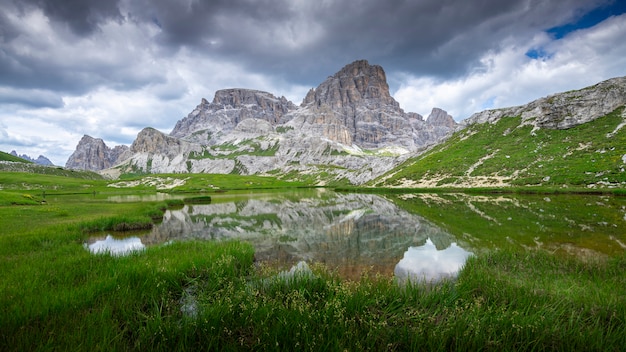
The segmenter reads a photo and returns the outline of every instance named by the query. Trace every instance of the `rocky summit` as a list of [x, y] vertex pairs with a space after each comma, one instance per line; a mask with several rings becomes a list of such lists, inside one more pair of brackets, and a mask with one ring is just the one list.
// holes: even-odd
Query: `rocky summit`
[[163, 173], [174, 172], [260, 174], [294, 179], [307, 178], [321, 184], [341, 179], [360, 184], [380, 175], [401, 162], [411, 153], [438, 142], [458, 127], [453, 118], [443, 110], [435, 108], [427, 119], [416, 113], [405, 113], [390, 94], [384, 70], [379, 66], [362, 60], [351, 63], [310, 91], [299, 107], [287, 99], [262, 91], [238, 88], [218, 90], [210, 103], [205, 99], [186, 117], [178, 121], [169, 135], [150, 128], [143, 129], [129, 150], [130, 157], [115, 168], [116, 172], [107, 171], [108, 176], [129, 172]]
[[220, 138], [233, 131], [240, 122], [249, 119], [258, 119], [266, 121], [271, 125], [276, 125], [286, 122], [285, 116], [290, 112], [296, 110], [296, 106], [284, 97], [278, 98], [267, 92], [247, 89], [224, 89], [216, 92], [213, 101], [210, 103], [205, 99], [186, 117], [178, 122], [170, 134], [171, 136], [202, 144], [210, 145], [218, 143]]
[[84, 135], [78, 144], [75, 150], [66, 163], [65, 167], [69, 169], [74, 169], [95, 171], [99, 171], [113, 166], [119, 161], [127, 159], [130, 155], [128, 146], [117, 146], [113, 148], [109, 148], [102, 139]]
[[381, 66], [371, 65], [364, 59], [347, 65], [316, 88], [310, 90], [301, 105], [301, 109], [294, 113], [294, 125], [301, 129], [310, 131], [342, 144], [374, 149], [388, 147], [401, 147], [409, 151], [413, 151], [420, 147], [436, 142], [456, 127], [456, 123], [452, 117], [446, 114], [449, 128], [444, 131], [433, 128], [430, 118], [425, 121], [421, 115], [414, 113], [406, 113], [400, 108], [399, 104], [390, 94], [384, 70]]

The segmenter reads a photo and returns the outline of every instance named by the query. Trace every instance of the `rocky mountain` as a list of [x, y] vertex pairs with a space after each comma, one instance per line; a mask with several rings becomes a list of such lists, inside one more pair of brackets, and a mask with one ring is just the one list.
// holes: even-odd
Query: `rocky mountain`
[[96, 171], [102, 170], [113, 166], [118, 162], [126, 159], [130, 156], [129, 151], [129, 147], [125, 146], [117, 146], [113, 148], [109, 148], [101, 138], [93, 138], [85, 134], [79, 142], [75, 151], [69, 158], [65, 166], [66, 168], [73, 169]]
[[441, 129], [434, 126], [445, 126], [440, 123], [433, 124], [430, 119], [425, 121], [421, 115], [414, 113], [406, 113], [399, 107], [399, 103], [390, 95], [385, 73], [381, 66], [371, 65], [366, 60], [359, 60], [348, 65], [332, 76], [328, 78], [316, 88], [310, 90], [302, 103], [301, 108], [293, 114], [295, 118], [287, 124], [315, 135], [319, 135], [344, 145], [355, 145], [365, 149], [394, 148], [401, 147], [409, 151], [414, 151], [419, 148], [436, 142], [456, 127], [456, 123], [452, 117], [447, 114], [449, 126]]
[[500, 109], [486, 110], [475, 114], [461, 123], [466, 126], [478, 123], [495, 123], [501, 118], [507, 116], [521, 116], [523, 124], [531, 125], [535, 128], [568, 129], [594, 120], [605, 115], [626, 104], [626, 77], [618, 77], [604, 81], [592, 86], [577, 90], [560, 93], [541, 98], [524, 105]]
[[130, 157], [117, 168], [117, 173], [134, 172], [174, 172], [264, 174], [295, 178], [313, 178], [315, 182], [322, 184], [329, 181], [344, 179], [354, 183], [362, 183], [385, 172], [402, 161], [410, 153], [437, 142], [456, 129], [457, 125], [452, 117], [440, 109], [435, 109], [427, 119], [415, 113], [405, 113], [391, 96], [383, 68], [360, 59], [346, 66], [307, 94], [299, 107], [283, 97], [279, 98], [267, 92], [245, 89], [226, 89], [217, 91], [211, 103], [204, 99], [189, 115], [178, 122], [170, 134], [166, 135], [153, 129], [144, 129], [130, 148]]
[[583, 89], [556, 94], [516, 107], [484, 111], [473, 115], [462, 123], [463, 127], [445, 141], [419, 156], [412, 158], [371, 184], [382, 187], [487, 187], [528, 186], [606, 188], [626, 188], [626, 102], [626, 76], [608, 80]]
[[205, 98], [185, 119], [179, 120], [170, 134], [171, 136], [202, 144], [211, 145], [218, 143], [220, 138], [234, 130], [239, 123], [247, 119], [257, 119], [265, 121], [272, 125], [282, 124], [287, 121], [284, 117], [290, 112], [296, 110], [296, 106], [284, 97], [278, 98], [269, 93], [255, 90], [243, 89], [224, 89], [216, 92], [213, 100], [210, 104]]
[[34, 163], [40, 165], [48, 166], [52, 166], [53, 164], [48, 158], [42, 155], [41, 155], [36, 159], [34, 159], [27, 155], [26, 154], [18, 155], [16, 151], [14, 149], [10, 154], [12, 155], [23, 159]]

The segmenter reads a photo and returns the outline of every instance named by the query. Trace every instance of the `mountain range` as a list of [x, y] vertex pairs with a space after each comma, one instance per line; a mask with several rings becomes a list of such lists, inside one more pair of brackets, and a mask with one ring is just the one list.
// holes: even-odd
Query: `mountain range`
[[114, 178], [124, 173], [221, 173], [274, 175], [278, 177], [308, 177], [317, 184], [324, 184], [329, 181], [346, 180], [351, 183], [360, 184], [372, 179], [391, 169], [412, 153], [438, 142], [459, 127], [451, 115], [435, 107], [427, 119], [416, 113], [406, 113], [390, 95], [385, 73], [382, 67], [360, 60], [347, 65], [309, 92], [299, 106], [282, 97], [277, 97], [270, 93], [251, 89], [226, 89], [217, 91], [211, 103], [203, 98], [199, 105], [186, 117], [177, 122], [171, 133], [165, 134], [152, 128], [144, 128], [127, 150], [123, 145], [110, 149], [100, 139], [84, 136], [66, 164], [68, 168], [95, 170]]
[[131, 146], [107, 147], [101, 139], [84, 136], [66, 164], [68, 168], [95, 170], [114, 179], [123, 174], [176, 173], [199, 173], [268, 175], [287, 180], [307, 181], [313, 184], [365, 184], [394, 187], [548, 185], [558, 185], [569, 173], [580, 174], [574, 178], [582, 185], [626, 185], [624, 170], [626, 162], [626, 137], [622, 128], [626, 123], [626, 77], [614, 78], [583, 89], [556, 94], [516, 107], [482, 111], [459, 123], [443, 110], [434, 107], [428, 117], [404, 111], [390, 94], [383, 67], [360, 60], [347, 65], [308, 92], [299, 106], [282, 97], [258, 90], [236, 88], [217, 91], [211, 103], [205, 99], [187, 116], [178, 121], [169, 135], [148, 127], [140, 132]]
[[14, 150], [9, 153], [9, 154], [14, 155], [12, 156], [18, 157], [27, 161], [40, 165], [48, 166], [52, 166], [53, 164], [48, 158], [42, 155], [39, 155], [38, 158], [34, 159], [29, 156], [25, 154], [18, 155], [18, 153]]

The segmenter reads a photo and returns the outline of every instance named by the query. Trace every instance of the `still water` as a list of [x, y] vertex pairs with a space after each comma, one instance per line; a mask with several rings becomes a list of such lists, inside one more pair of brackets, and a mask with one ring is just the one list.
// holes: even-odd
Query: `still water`
[[626, 252], [626, 198], [591, 196], [474, 196], [459, 194], [410, 194], [401, 196], [342, 193], [322, 189], [280, 193], [216, 194], [211, 204], [187, 205], [180, 209], [166, 211], [162, 221], [149, 232], [138, 236], [119, 238], [112, 236], [92, 240], [87, 246], [92, 252], [107, 251], [118, 255], [142, 249], [147, 246], [188, 239], [217, 240], [240, 239], [254, 244], [257, 260], [288, 266], [303, 261], [309, 263], [323, 263], [343, 277], [356, 279], [365, 272], [394, 276], [400, 280], [418, 280], [435, 281], [456, 276], [469, 256], [491, 249], [512, 246], [522, 249], [538, 249], [579, 256], [608, 256]]

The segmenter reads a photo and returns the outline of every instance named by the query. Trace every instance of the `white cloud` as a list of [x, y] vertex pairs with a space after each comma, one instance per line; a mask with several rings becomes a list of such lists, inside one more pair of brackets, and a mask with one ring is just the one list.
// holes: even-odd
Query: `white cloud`
[[[592, 28], [578, 31], [560, 40], [553, 41], [546, 35], [540, 34], [528, 42], [515, 43], [512, 37], [499, 52], [488, 52], [481, 58], [482, 65], [469, 75], [458, 79], [440, 81], [433, 78], [407, 76], [393, 95], [406, 111], [414, 111], [426, 116], [432, 107], [439, 107], [445, 109], [458, 120], [462, 120], [477, 112], [490, 108], [498, 108], [524, 104], [538, 98], [563, 91], [582, 88], [609, 78], [626, 75], [626, 42], [622, 40], [626, 35], [626, 14], [618, 17], [611, 18]], [[533, 48], [542, 48], [546, 55], [537, 59], [530, 58], [525, 54]]]

